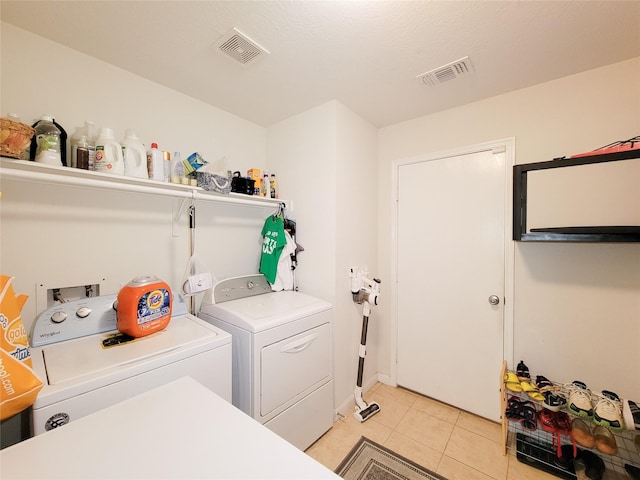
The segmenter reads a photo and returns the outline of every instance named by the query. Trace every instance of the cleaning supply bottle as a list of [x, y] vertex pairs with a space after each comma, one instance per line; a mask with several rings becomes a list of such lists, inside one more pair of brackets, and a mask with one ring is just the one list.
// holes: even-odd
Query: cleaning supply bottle
[[176, 183], [178, 184], [183, 183], [183, 178], [185, 178], [184, 169], [184, 165], [181, 159], [180, 152], [175, 152], [170, 162], [170, 166], [169, 179], [171, 183]]
[[276, 176], [275, 174], [271, 174], [270, 181], [270, 190], [271, 198], [276, 199], [278, 198], [277, 191], [277, 183]]
[[169, 182], [170, 176], [170, 168], [171, 156], [170, 152], [166, 151], [162, 151], [164, 163], [163, 161], [164, 168], [164, 172], [163, 181], [168, 182]]
[[93, 171], [93, 165], [95, 154], [95, 142], [97, 135], [97, 129], [94, 123], [90, 121], [85, 121], [84, 126], [77, 129], [70, 139], [70, 161], [69, 166], [73, 167], [77, 167], [77, 152], [78, 144], [84, 136], [89, 153], [89, 169]]
[[39, 121], [34, 125], [35, 133], [34, 137], [35, 147], [32, 142], [31, 154], [30, 154], [36, 162], [52, 165], [63, 166], [61, 151], [61, 131], [54, 125], [52, 117], [48, 115], [43, 115]]
[[124, 165], [121, 146], [115, 140], [112, 128], [101, 128], [96, 139], [96, 151], [94, 161], [94, 167], [95, 171], [120, 175], [124, 175]]
[[152, 143], [151, 148], [147, 153], [147, 163], [148, 175], [150, 179], [154, 180], [163, 181], [164, 179], [164, 159], [162, 151], [159, 150], [157, 143]]
[[261, 186], [262, 190], [261, 192], [261, 196], [269, 198], [270, 196], [270, 181], [269, 174], [266, 170], [264, 171], [263, 172], [263, 177]]
[[80, 140], [75, 147], [75, 168], [89, 170], [89, 160], [90, 156], [89, 149], [89, 145], [86, 136], [83, 135]]
[[124, 172], [125, 176], [148, 179], [149, 177], [147, 166], [146, 152], [144, 146], [138, 137], [135, 131], [128, 129], [125, 132], [125, 138], [120, 143], [122, 150], [124, 165]]

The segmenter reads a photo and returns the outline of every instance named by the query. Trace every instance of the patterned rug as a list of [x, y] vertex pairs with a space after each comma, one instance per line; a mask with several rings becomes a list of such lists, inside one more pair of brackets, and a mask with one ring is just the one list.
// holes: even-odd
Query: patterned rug
[[376, 443], [362, 436], [360, 439], [334, 472], [346, 480], [446, 480], [446, 479]]

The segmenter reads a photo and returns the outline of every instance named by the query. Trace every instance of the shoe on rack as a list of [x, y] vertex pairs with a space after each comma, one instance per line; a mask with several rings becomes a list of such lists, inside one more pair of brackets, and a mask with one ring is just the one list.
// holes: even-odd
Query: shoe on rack
[[588, 478], [592, 480], [602, 480], [603, 476], [605, 472], [605, 467], [604, 463], [600, 457], [594, 453], [588, 450], [582, 452], [581, 458], [584, 463], [585, 467], [585, 472]]
[[580, 418], [577, 417], [572, 420], [572, 432], [575, 440], [577, 444], [587, 448], [594, 448], [596, 444], [591, 427], [587, 422]]
[[[576, 442], [572, 432], [572, 423], [569, 415], [565, 412], [553, 412], [556, 429], [556, 440], [558, 451], [558, 455], [561, 457], [566, 449], [572, 453], [571, 459], [578, 457]], [[568, 436], [571, 441], [571, 444], [562, 446], [562, 435]]]
[[576, 380], [566, 386], [569, 393], [568, 408], [574, 414], [584, 417], [591, 417], [593, 414], [593, 408], [591, 394], [585, 383], [577, 380]]
[[549, 410], [556, 412], [565, 406], [567, 402], [565, 395], [560, 391], [560, 387], [555, 385], [544, 376], [538, 375], [536, 378], [536, 385], [540, 393], [544, 398], [543, 405]]
[[626, 427], [629, 430], [640, 430], [640, 405], [636, 402], [626, 399], [623, 402], [623, 416]]
[[582, 452], [574, 451], [573, 447], [570, 443], [566, 445], [562, 445], [559, 450], [558, 454], [554, 459], [554, 463], [559, 466], [565, 470], [571, 471], [572, 467], [575, 470], [577, 462]]
[[541, 428], [545, 431], [551, 433], [555, 435], [557, 430], [557, 427], [555, 421], [555, 413], [547, 409], [543, 409], [538, 412], [538, 418]]
[[518, 379], [522, 382], [527, 382], [531, 380], [531, 378], [529, 370], [522, 360], [518, 363], [518, 364], [516, 368], [516, 373], [518, 377]]
[[630, 464], [625, 464], [624, 469], [625, 467], [625, 470], [632, 479], [636, 480], [640, 480], [640, 468], [637, 467]]
[[570, 437], [571, 445], [563, 447], [570, 448], [572, 452], [572, 458], [577, 457], [577, 447], [572, 432], [572, 425], [568, 414], [564, 412], [554, 412], [547, 409], [543, 409], [538, 412], [538, 418], [541, 428], [545, 431], [553, 435], [553, 444], [556, 449], [557, 447], [557, 458], [563, 458], [562, 448], [563, 449], [561, 436], [566, 435]]
[[617, 444], [614, 436], [610, 430], [603, 426], [599, 425], [594, 428], [593, 433], [597, 449], [601, 452], [610, 455], [617, 455], [618, 450]]
[[577, 479], [578, 480], [588, 480], [588, 478], [586, 474], [585, 465], [581, 457], [580, 458], [576, 458], [574, 462], [574, 469]]
[[620, 430], [623, 428], [622, 411], [622, 403], [618, 395], [611, 391], [603, 390], [601, 395], [593, 411], [594, 421], [596, 424], [604, 426], [614, 430]]

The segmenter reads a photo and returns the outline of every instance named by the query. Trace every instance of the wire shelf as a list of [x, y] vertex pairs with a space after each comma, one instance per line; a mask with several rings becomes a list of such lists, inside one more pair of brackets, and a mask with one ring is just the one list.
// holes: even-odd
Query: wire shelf
[[[553, 434], [545, 431], [539, 427], [534, 431], [524, 429], [520, 423], [515, 421], [508, 421], [508, 435], [514, 437], [516, 441], [506, 443], [510, 445], [519, 445], [525, 448], [547, 450], [551, 453], [550, 457], [543, 459], [538, 467], [552, 474], [549, 470], [544, 469], [546, 463], [551, 470], [562, 470], [560, 463], [555, 460], [556, 452]], [[596, 448], [589, 449], [578, 444], [578, 449], [589, 450], [600, 457], [603, 461], [607, 470], [626, 476], [624, 467], [627, 463], [640, 468], [640, 455], [633, 440], [640, 432], [629, 430], [623, 430], [619, 432], [612, 431], [618, 448], [617, 455], [609, 455], [600, 451]], [[525, 394], [521, 393], [507, 392], [508, 398], [515, 397], [523, 401], [528, 400], [534, 403], [538, 412], [544, 407], [542, 403], [533, 401]], [[572, 445], [570, 437], [565, 435], [560, 435], [560, 445]], [[562, 474], [552, 473], [563, 478], [577, 478], [572, 472], [569, 477]], [[562, 409], [572, 418], [577, 417], [564, 409]], [[594, 422], [592, 426], [597, 426]]]

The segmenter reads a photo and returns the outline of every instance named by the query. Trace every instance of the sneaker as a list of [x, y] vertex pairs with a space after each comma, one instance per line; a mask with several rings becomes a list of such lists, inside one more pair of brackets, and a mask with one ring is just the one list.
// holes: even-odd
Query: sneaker
[[629, 430], [640, 430], [640, 405], [636, 402], [629, 400], [624, 400], [623, 405], [623, 416], [626, 427]]
[[544, 408], [538, 412], [538, 418], [541, 428], [545, 431], [554, 434], [557, 432], [557, 426], [555, 422], [555, 417], [554, 412]]
[[568, 407], [571, 412], [582, 417], [591, 417], [593, 414], [593, 410], [591, 394], [585, 383], [577, 380], [566, 386], [569, 392], [569, 400]]
[[619, 430], [623, 428], [622, 412], [622, 403], [619, 398], [618, 395], [611, 391], [603, 390], [602, 395], [598, 401], [593, 411], [594, 421], [596, 424], [616, 430]]
[[544, 407], [552, 411], [557, 412], [566, 405], [567, 401], [565, 395], [560, 391], [560, 387], [555, 385], [544, 376], [538, 375], [536, 378], [536, 385], [539, 391], [544, 396]]

